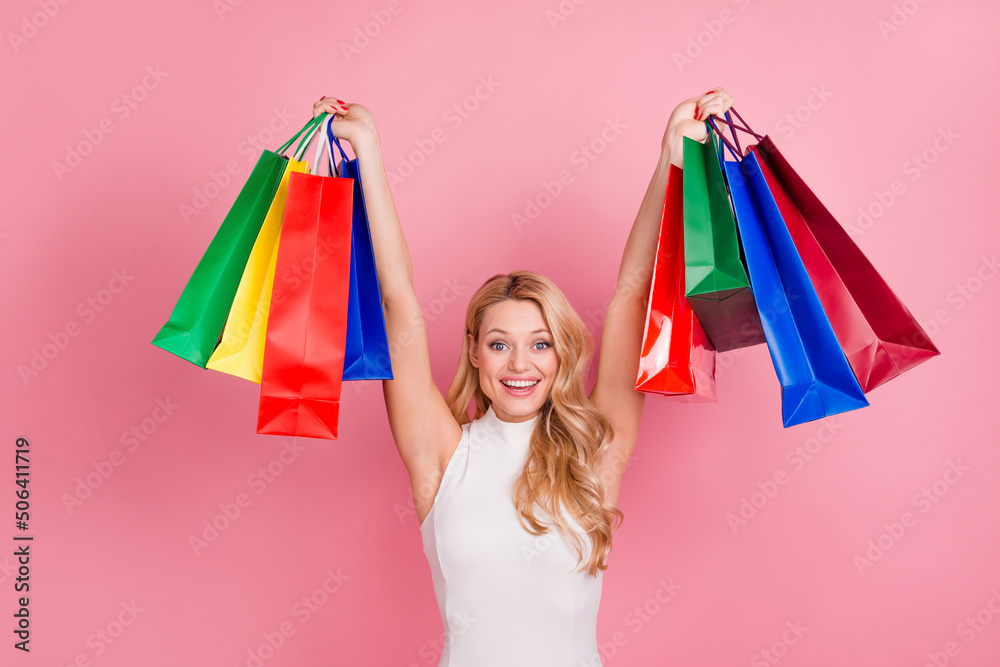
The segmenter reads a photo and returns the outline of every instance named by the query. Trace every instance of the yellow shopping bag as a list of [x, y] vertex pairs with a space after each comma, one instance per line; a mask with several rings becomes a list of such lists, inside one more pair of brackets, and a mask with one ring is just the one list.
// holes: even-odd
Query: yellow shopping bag
[[244, 378], [259, 384], [261, 380], [266, 329], [274, 278], [279, 238], [291, 171], [309, 173], [308, 162], [289, 159], [289, 163], [280, 181], [243, 273], [219, 343], [207, 363], [207, 368]]

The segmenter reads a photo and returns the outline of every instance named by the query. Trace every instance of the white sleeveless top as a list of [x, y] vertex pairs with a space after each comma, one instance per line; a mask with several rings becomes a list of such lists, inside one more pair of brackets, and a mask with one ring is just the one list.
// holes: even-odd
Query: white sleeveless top
[[[521, 526], [513, 500], [513, 484], [520, 475], [529, 450], [529, 437], [541, 416], [519, 423], [501, 421], [490, 406], [485, 414], [462, 427], [461, 441], [447, 466], [432, 507], [420, 527], [424, 551], [431, 570], [435, 594], [445, 630], [444, 648], [437, 667], [599, 667], [602, 663], [597, 649], [596, 626], [604, 572], [595, 577], [583, 572], [572, 572], [580, 565], [575, 550], [541, 508], [535, 508], [536, 518], [552, 526], [548, 534], [534, 536]], [[590, 555], [590, 540], [576, 521], [564, 514], [583, 539], [584, 556]]]

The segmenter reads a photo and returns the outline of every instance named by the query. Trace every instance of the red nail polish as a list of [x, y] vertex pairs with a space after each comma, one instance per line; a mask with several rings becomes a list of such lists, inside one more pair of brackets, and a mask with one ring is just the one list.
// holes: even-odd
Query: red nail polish
[[337, 102], [341, 104], [341, 105], [345, 105], [346, 103], [339, 99], [337, 99]]
[[715, 93], [717, 91], [711, 90], [704, 94], [706, 94], [706, 95]]
[[321, 102], [324, 99], [326, 99], [326, 96], [322, 96], [320, 99]]

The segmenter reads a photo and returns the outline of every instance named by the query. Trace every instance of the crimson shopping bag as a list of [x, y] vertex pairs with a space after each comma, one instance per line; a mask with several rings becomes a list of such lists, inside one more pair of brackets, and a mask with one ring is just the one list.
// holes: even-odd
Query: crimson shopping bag
[[738, 147], [737, 130], [747, 133], [759, 141], [755, 147], [763, 174], [782, 209], [785, 222], [842, 347], [865, 393], [940, 353], [921, 326], [849, 235], [782, 155], [770, 137], [757, 135], [732, 108], [740, 123], [727, 122]]

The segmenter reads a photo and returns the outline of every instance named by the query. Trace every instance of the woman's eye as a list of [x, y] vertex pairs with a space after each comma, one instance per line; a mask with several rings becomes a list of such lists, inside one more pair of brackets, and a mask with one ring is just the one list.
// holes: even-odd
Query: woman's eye
[[[497, 350], [498, 348], [494, 346], [505, 346], [506, 344], [500, 341], [495, 341], [489, 344], [489, 346], [492, 349]], [[539, 349], [536, 347], [540, 345], [544, 346], [541, 350], [552, 346], [546, 341], [540, 341], [535, 344], [534, 348]]]

